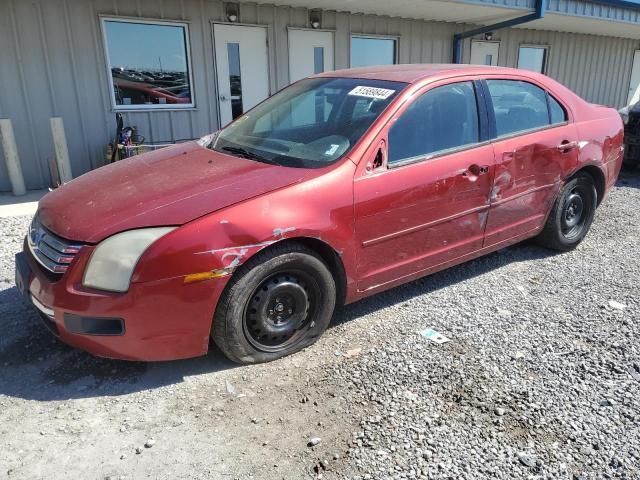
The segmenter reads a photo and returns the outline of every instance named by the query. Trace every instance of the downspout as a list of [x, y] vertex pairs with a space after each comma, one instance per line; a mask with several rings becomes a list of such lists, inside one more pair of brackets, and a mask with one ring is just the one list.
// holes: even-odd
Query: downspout
[[536, 0], [535, 11], [529, 14], [494, 24], [481, 27], [471, 30], [455, 34], [453, 44], [453, 63], [462, 63], [462, 43], [464, 39], [477, 35], [482, 34], [509, 27], [522, 24], [543, 18], [545, 13], [547, 0]]

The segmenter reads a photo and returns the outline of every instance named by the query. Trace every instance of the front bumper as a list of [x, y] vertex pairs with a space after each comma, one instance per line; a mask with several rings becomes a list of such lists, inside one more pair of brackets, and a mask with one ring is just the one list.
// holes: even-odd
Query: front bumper
[[[206, 354], [215, 306], [229, 277], [216, 278], [196, 283], [184, 284], [184, 276], [146, 282], [132, 283], [126, 293], [114, 293], [88, 289], [82, 286], [82, 275], [91, 252], [91, 247], [84, 247], [67, 270], [62, 276], [51, 275], [38, 264], [27, 248], [16, 256], [16, 284], [26, 298], [37, 310], [48, 328], [65, 343], [98, 356], [117, 359], [150, 361], [169, 360], [193, 357]], [[108, 330], [83, 329], [77, 325], [91, 325], [92, 319], [122, 321], [122, 330]], [[92, 333], [73, 333], [80, 331]]]

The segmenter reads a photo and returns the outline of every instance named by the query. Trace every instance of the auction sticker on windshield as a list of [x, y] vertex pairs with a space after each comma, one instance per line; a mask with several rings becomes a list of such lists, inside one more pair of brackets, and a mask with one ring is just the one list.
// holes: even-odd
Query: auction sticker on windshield
[[386, 99], [393, 94], [395, 90], [373, 87], [361, 86], [357, 86], [347, 94], [350, 95], [370, 98], [381, 99]]

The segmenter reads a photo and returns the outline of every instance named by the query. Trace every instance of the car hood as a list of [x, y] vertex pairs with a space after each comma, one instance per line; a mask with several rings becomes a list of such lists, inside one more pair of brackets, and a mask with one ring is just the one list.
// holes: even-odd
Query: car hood
[[114, 233], [135, 228], [183, 224], [206, 214], [245, 200], [319, 175], [319, 170], [282, 167], [222, 154], [203, 147], [195, 142], [189, 142], [127, 159], [95, 170], [79, 177], [46, 195], [40, 202], [38, 211], [39, 218], [43, 225], [61, 237], [71, 240], [91, 243], [98, 242]]

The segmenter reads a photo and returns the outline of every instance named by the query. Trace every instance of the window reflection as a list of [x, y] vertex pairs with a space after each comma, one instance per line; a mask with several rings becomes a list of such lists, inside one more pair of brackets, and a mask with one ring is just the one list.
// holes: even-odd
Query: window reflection
[[146, 107], [158, 105], [169, 106], [192, 106], [192, 100], [188, 66], [186, 35], [186, 27], [182, 25], [156, 24], [117, 20], [104, 20], [104, 26], [107, 54], [110, 66], [114, 93], [114, 102], [116, 106], [137, 106], [142, 105]]
[[396, 63], [396, 39], [386, 38], [362, 37], [352, 37], [351, 44], [351, 67], [357, 67], [379, 65], [388, 65]]
[[544, 73], [546, 60], [546, 53], [547, 49], [544, 47], [519, 47], [518, 68], [533, 71], [539, 73]]
[[314, 47], [314, 74], [316, 74], [324, 72], [324, 47]]
[[229, 79], [230, 85], [232, 118], [234, 119], [242, 115], [243, 111], [241, 78], [240, 55], [240, 47], [238, 43], [228, 43], [227, 46], [229, 69]]

